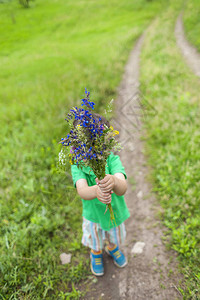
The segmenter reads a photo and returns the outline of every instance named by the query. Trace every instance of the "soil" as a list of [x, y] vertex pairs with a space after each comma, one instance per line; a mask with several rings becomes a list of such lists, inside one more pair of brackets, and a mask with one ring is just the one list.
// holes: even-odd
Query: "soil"
[[[127, 234], [126, 244], [121, 248], [128, 259], [128, 265], [122, 269], [116, 267], [113, 263], [111, 258], [104, 252], [104, 263], [105, 273], [103, 277], [99, 277], [91, 276], [95, 282], [89, 285], [89, 290], [83, 299], [116, 299], [146, 300], [150, 299], [157, 300], [165, 300], [183, 299], [178, 289], [179, 281], [182, 276], [178, 272], [178, 268], [175, 252], [167, 249], [163, 241], [165, 229], [162, 225], [158, 216], [161, 208], [148, 179], [149, 170], [143, 153], [144, 143], [141, 138], [143, 134], [141, 117], [144, 112], [140, 105], [139, 96], [139, 57], [144, 37], [143, 34], [138, 40], [130, 55], [118, 93], [118, 98], [116, 102], [116, 117], [113, 121], [113, 127], [119, 130], [120, 134], [120, 141], [125, 147], [119, 154], [126, 171], [128, 179], [128, 190], [125, 197], [131, 216], [125, 223]], [[136, 242], [141, 242], [145, 243], [142, 253], [138, 254], [131, 253]]]
[[189, 43], [185, 37], [184, 30], [184, 28], [182, 18], [182, 13], [178, 16], [175, 29], [175, 34], [177, 42], [177, 44], [181, 50], [181, 51], [187, 62], [189, 66], [192, 70], [196, 76], [200, 77], [200, 55], [197, 51], [195, 47], [194, 47]]

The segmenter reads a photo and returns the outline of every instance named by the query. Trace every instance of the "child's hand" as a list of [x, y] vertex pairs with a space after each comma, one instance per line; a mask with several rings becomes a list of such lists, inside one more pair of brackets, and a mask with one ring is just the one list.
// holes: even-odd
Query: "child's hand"
[[111, 193], [111, 192], [113, 189], [115, 185], [115, 180], [113, 175], [108, 174], [100, 181], [96, 178], [97, 185], [98, 185], [103, 193]]
[[107, 204], [111, 203], [111, 194], [110, 192], [108, 193], [101, 192], [103, 191], [98, 187], [100, 186], [97, 186], [97, 190], [96, 194], [97, 192], [97, 197], [99, 201], [105, 204]]

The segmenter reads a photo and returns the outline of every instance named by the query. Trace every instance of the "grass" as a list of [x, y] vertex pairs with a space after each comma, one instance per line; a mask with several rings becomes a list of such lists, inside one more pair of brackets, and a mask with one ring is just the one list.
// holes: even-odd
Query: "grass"
[[199, 1], [197, 0], [193, 0], [191, 1], [187, 1], [183, 12], [183, 19], [186, 36], [190, 43], [194, 45], [200, 53], [200, 20], [199, 22], [200, 8]]
[[141, 58], [141, 88], [145, 99], [155, 108], [156, 113], [148, 116], [145, 120], [145, 127], [146, 153], [149, 164], [153, 167], [152, 175], [152, 179], [154, 183], [154, 188], [164, 208], [163, 219], [164, 224], [169, 228], [168, 232], [170, 239], [170, 246], [178, 252], [180, 263], [185, 280], [185, 286], [179, 288], [185, 299], [200, 299], [200, 269], [199, 271], [200, 245], [199, 227], [200, 221], [199, 213], [200, 201], [200, 175], [199, 171], [200, 165], [200, 150], [199, 145], [200, 131], [199, 114], [200, 116], [199, 80], [191, 72], [184, 61], [175, 41], [174, 30], [176, 19], [182, 8], [182, 1], [171, 1], [168, 9], [160, 15], [150, 27], [147, 33]]
[[[76, 284], [86, 278], [89, 272], [89, 265], [85, 256], [87, 252], [81, 245], [81, 213], [80, 200], [73, 187], [68, 165], [64, 175], [58, 173], [56, 168], [57, 156], [60, 149], [57, 142], [65, 135], [66, 126], [64, 120], [69, 108], [77, 102], [87, 87], [96, 103], [96, 111], [101, 113], [105, 104], [116, 95], [116, 89], [122, 76], [124, 65], [134, 42], [160, 10], [165, 1], [128, 0], [124, 1], [110, 0], [89, 1], [39, 0], [30, 3], [31, 9], [23, 9], [15, 0], [0, 3], [0, 48], [1, 70], [0, 74], [1, 124], [0, 132], [1, 144], [0, 154], [2, 158], [0, 164], [1, 197], [0, 202], [0, 299], [75, 299], [81, 297]], [[72, 262], [68, 266], [60, 264], [59, 256], [61, 252], [72, 253]]]

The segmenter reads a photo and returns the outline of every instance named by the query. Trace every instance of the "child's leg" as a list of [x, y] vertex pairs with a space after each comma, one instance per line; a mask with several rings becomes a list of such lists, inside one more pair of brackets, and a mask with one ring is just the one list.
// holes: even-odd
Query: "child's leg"
[[117, 245], [113, 243], [112, 243], [109, 241], [108, 240], [108, 245], [107, 245], [110, 251], [111, 250]]
[[90, 256], [91, 262], [90, 266], [91, 268], [92, 273], [97, 276], [101, 276], [104, 274], [103, 259], [102, 250], [103, 246], [102, 231], [99, 225], [100, 224], [94, 223], [84, 218], [83, 219], [83, 225], [82, 227], [83, 229], [82, 244], [90, 248], [91, 248]]
[[102, 250], [96, 251], [92, 249], [90, 250], [95, 254], [101, 254], [102, 252]]
[[126, 236], [126, 233], [125, 224], [123, 223], [118, 226], [111, 229], [112, 230], [107, 231], [108, 239], [108, 246], [109, 248], [113, 248], [116, 244], [119, 247], [124, 244]]
[[113, 257], [114, 263], [119, 267], [124, 267], [127, 263], [127, 261], [124, 255], [120, 249], [119, 251], [120, 244], [123, 244], [125, 240], [126, 234], [125, 226], [123, 222], [122, 224], [117, 227], [110, 229], [112, 230], [107, 231], [108, 237], [109, 235], [109, 240], [108, 244], [105, 248], [105, 250], [109, 255]]
[[99, 224], [92, 222], [84, 218], [83, 217], [82, 232], [83, 230], [82, 240], [82, 244], [87, 247], [91, 248], [93, 252], [99, 254], [97, 253], [102, 252], [103, 247], [102, 230], [99, 225]]

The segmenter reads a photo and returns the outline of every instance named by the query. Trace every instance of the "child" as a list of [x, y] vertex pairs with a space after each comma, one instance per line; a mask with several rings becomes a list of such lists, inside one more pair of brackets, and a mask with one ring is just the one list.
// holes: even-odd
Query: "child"
[[[126, 234], [124, 222], [130, 215], [123, 196], [127, 189], [126, 174], [118, 155], [114, 155], [112, 151], [107, 160], [106, 171], [106, 176], [100, 181], [98, 180], [90, 167], [84, 167], [81, 169], [75, 165], [71, 165], [71, 169], [73, 181], [78, 193], [82, 199], [83, 209], [83, 222], [82, 226], [83, 232], [82, 241], [83, 245], [87, 246], [92, 249], [90, 253], [91, 263], [91, 270], [94, 275], [99, 276], [104, 275], [103, 259], [102, 252], [104, 240], [108, 237], [108, 244], [105, 248], [105, 250], [109, 255], [113, 257], [114, 263], [119, 267], [123, 267], [128, 263], [124, 255], [119, 249], [119, 243], [123, 244], [125, 239]], [[115, 218], [114, 224], [111, 223], [109, 209], [105, 214], [106, 208], [106, 204], [110, 204], [111, 202]], [[101, 116], [102, 124], [108, 124], [108, 122], [105, 118]]]

